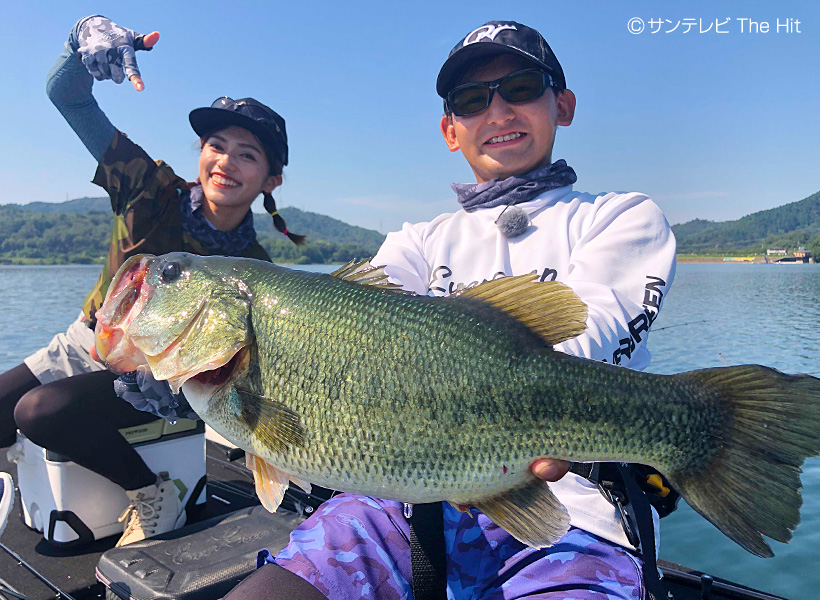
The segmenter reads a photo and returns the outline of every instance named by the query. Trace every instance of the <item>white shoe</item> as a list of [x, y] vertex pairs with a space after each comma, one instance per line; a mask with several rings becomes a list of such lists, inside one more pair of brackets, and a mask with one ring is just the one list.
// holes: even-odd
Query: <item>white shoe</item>
[[125, 523], [123, 535], [117, 543], [117, 548], [143, 539], [174, 530], [185, 524], [186, 516], [182, 500], [187, 490], [180, 480], [170, 480], [167, 472], [161, 472], [157, 483], [135, 490], [125, 491], [131, 502], [118, 520]]
[[11, 476], [5, 472], [0, 472], [0, 535], [2, 535], [8, 520], [9, 515], [14, 505], [15, 493], [14, 483]]

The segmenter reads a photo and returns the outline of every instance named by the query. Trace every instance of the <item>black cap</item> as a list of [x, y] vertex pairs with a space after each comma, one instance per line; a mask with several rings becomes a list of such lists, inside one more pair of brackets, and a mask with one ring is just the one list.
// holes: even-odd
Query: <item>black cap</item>
[[288, 150], [285, 120], [273, 110], [252, 98], [246, 98], [235, 100], [228, 97], [220, 97], [209, 107], [193, 109], [189, 115], [189, 121], [195, 132], [201, 137], [230, 126], [239, 126], [252, 132], [263, 144], [273, 157], [279, 160], [283, 166], [288, 164]]
[[439, 96], [445, 98], [450, 90], [457, 85], [467, 65], [477, 57], [504, 54], [510, 54], [523, 57], [552, 76], [554, 86], [560, 89], [566, 88], [566, 82], [562, 68], [550, 47], [540, 33], [534, 29], [513, 21], [490, 21], [466, 35], [452, 50], [437, 77], [436, 89]]

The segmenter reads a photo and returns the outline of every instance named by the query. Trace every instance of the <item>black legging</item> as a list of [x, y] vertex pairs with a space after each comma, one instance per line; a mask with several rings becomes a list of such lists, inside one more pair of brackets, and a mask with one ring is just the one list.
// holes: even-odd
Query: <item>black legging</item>
[[306, 581], [293, 573], [275, 564], [267, 564], [252, 573], [225, 596], [222, 600], [327, 600], [326, 596]]
[[146, 423], [156, 419], [154, 415], [134, 409], [131, 405], [117, 397], [113, 389], [113, 383], [117, 376], [110, 371], [101, 371], [70, 377], [42, 385], [24, 363], [0, 375], [0, 444], [7, 446], [14, 443], [16, 427], [34, 443], [65, 456], [77, 463], [103, 476], [127, 490], [137, 489], [156, 482], [156, 476], [129, 443], [123, 438], [118, 429]]

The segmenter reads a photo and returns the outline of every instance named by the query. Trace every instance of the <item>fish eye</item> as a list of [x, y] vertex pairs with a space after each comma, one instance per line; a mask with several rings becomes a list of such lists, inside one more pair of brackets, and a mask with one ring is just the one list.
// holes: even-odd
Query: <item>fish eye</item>
[[181, 274], [181, 268], [178, 262], [169, 262], [164, 265], [160, 274], [160, 279], [165, 283], [170, 283], [178, 279]]

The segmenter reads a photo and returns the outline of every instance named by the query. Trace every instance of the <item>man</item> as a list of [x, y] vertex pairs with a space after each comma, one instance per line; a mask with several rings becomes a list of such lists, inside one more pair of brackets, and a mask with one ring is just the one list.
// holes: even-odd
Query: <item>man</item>
[[[576, 174], [563, 160], [552, 162], [556, 128], [572, 124], [576, 97], [567, 87], [562, 67], [539, 32], [518, 23], [492, 21], [471, 32], [451, 51], [438, 76], [437, 91], [446, 104], [440, 127], [449, 151], [460, 151], [472, 168], [477, 183], [453, 185], [462, 210], [391, 233], [372, 262], [384, 266], [392, 280], [417, 293], [442, 296], [496, 277], [536, 273], [541, 280], [559, 280], [570, 286], [589, 307], [586, 333], [555, 347], [563, 352], [640, 369], [649, 364], [646, 337], [674, 274], [675, 241], [663, 214], [645, 195], [634, 193], [584, 194], [573, 190]], [[449, 598], [642, 598], [642, 562], [621, 523], [621, 513], [587, 480], [567, 471], [568, 463], [541, 459], [532, 465], [533, 473], [547, 481], [570, 514], [572, 527], [556, 546], [539, 550], [524, 546], [474, 508], [465, 513], [443, 502], [447, 592]], [[231, 600], [252, 594], [280, 598], [410, 598], [413, 590], [409, 528], [402, 503], [342, 493], [329, 501], [291, 535], [291, 544], [230, 594]]]

